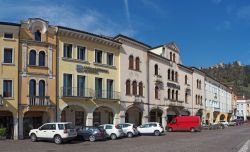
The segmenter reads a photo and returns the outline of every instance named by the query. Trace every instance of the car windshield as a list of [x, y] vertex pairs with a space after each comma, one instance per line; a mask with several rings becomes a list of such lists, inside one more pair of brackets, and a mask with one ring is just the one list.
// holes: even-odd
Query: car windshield
[[74, 129], [75, 127], [73, 124], [69, 123], [70, 124], [65, 124], [65, 129]]

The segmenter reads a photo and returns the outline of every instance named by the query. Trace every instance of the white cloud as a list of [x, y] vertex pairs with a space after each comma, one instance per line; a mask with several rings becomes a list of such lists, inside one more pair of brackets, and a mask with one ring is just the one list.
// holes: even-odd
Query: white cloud
[[141, 0], [142, 3], [144, 3], [142, 4], [146, 6], [155, 12], [159, 14], [163, 15], [167, 13], [167, 10], [166, 12], [167, 9], [163, 9], [157, 4], [159, 3], [156, 3], [152, 0]]
[[[118, 33], [122, 33], [129, 36], [133, 36], [136, 34], [135, 30], [132, 30], [131, 27], [127, 27], [126, 25], [118, 23], [112, 20], [108, 17], [94, 9], [86, 8], [80, 10], [73, 6], [69, 5], [64, 5], [56, 4], [58, 5], [47, 4], [37, 5], [37, 3], [26, 3], [15, 5], [10, 4], [6, 2], [1, 4], [0, 15], [0, 20], [4, 21], [10, 18], [15, 21], [18, 22], [25, 19], [30, 18], [42, 18], [49, 21], [53, 25], [59, 25], [86, 31], [110, 36], [116, 35]], [[128, 16], [129, 18], [129, 13]]]
[[130, 13], [128, 4], [128, 0], [124, 0], [124, 4], [126, 17], [130, 28], [131, 28], [132, 24], [131, 26]]
[[218, 5], [219, 4], [223, 1], [221, 0], [212, 0], [212, 2]]
[[247, 21], [250, 22], [250, 6], [247, 6], [240, 8], [237, 13], [237, 17], [239, 18]]
[[230, 21], [226, 20], [227, 21], [224, 21], [221, 23], [217, 25], [216, 30], [219, 31], [227, 31], [232, 30], [232, 25]]

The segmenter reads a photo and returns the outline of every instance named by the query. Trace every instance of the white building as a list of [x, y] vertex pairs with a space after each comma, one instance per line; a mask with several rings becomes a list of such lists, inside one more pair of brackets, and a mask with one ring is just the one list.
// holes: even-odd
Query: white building
[[249, 114], [249, 110], [247, 115], [247, 112], [248, 108], [247, 107], [247, 101], [244, 97], [242, 98], [238, 98], [237, 101], [237, 110], [236, 114], [237, 118], [241, 118], [242, 119], [247, 120], [247, 116]]
[[205, 95], [206, 115], [206, 123], [212, 123], [217, 122], [220, 120], [225, 120], [229, 121], [232, 117], [233, 110], [232, 109], [232, 96], [230, 88], [229, 88], [212, 77], [206, 76], [205, 79]]

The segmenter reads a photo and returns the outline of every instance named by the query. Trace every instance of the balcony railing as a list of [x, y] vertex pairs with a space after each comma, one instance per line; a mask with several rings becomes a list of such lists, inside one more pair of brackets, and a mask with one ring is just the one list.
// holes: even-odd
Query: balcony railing
[[116, 100], [120, 99], [120, 92], [104, 90], [95, 90], [87, 88], [71, 87], [61, 87], [62, 97], [73, 97], [84, 98], [88, 98], [105, 99], [109, 99]]
[[172, 106], [178, 106], [182, 107], [184, 102], [185, 101], [176, 100], [168, 99], [167, 101], [167, 105]]
[[214, 111], [216, 112], [220, 112], [220, 108], [218, 107], [214, 107]]
[[94, 90], [90, 89], [75, 87], [62, 87], [61, 90], [62, 92], [62, 96], [65, 97], [82, 97], [89, 98], [93, 97], [93, 91]]
[[51, 106], [50, 97], [48, 96], [29, 96], [28, 99], [28, 105], [31, 106]]
[[95, 98], [100, 99], [109, 99], [116, 100], [120, 99], [120, 92], [113, 91], [103, 90], [95, 90]]

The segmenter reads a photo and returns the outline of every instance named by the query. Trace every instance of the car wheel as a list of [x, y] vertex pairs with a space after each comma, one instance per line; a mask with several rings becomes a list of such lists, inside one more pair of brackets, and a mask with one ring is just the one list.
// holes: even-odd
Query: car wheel
[[112, 140], [114, 140], [118, 137], [114, 134], [110, 134], [112, 135], [110, 136]]
[[128, 138], [132, 138], [133, 137], [133, 133], [132, 132], [128, 132], [127, 134]]
[[62, 139], [60, 135], [56, 135], [54, 138], [54, 142], [57, 144], [62, 144]]
[[195, 132], [195, 129], [193, 128], [190, 129], [191, 132]]
[[154, 134], [155, 136], [159, 136], [160, 135], [160, 131], [156, 130], [155, 132], [154, 130]]
[[30, 135], [32, 136], [30, 137], [32, 142], [36, 142], [37, 140], [37, 138], [35, 134], [34, 133]]
[[168, 132], [172, 132], [174, 130], [172, 128], [168, 128]]
[[90, 141], [93, 142], [96, 140], [95, 137], [96, 136], [91, 135], [89, 138]]

